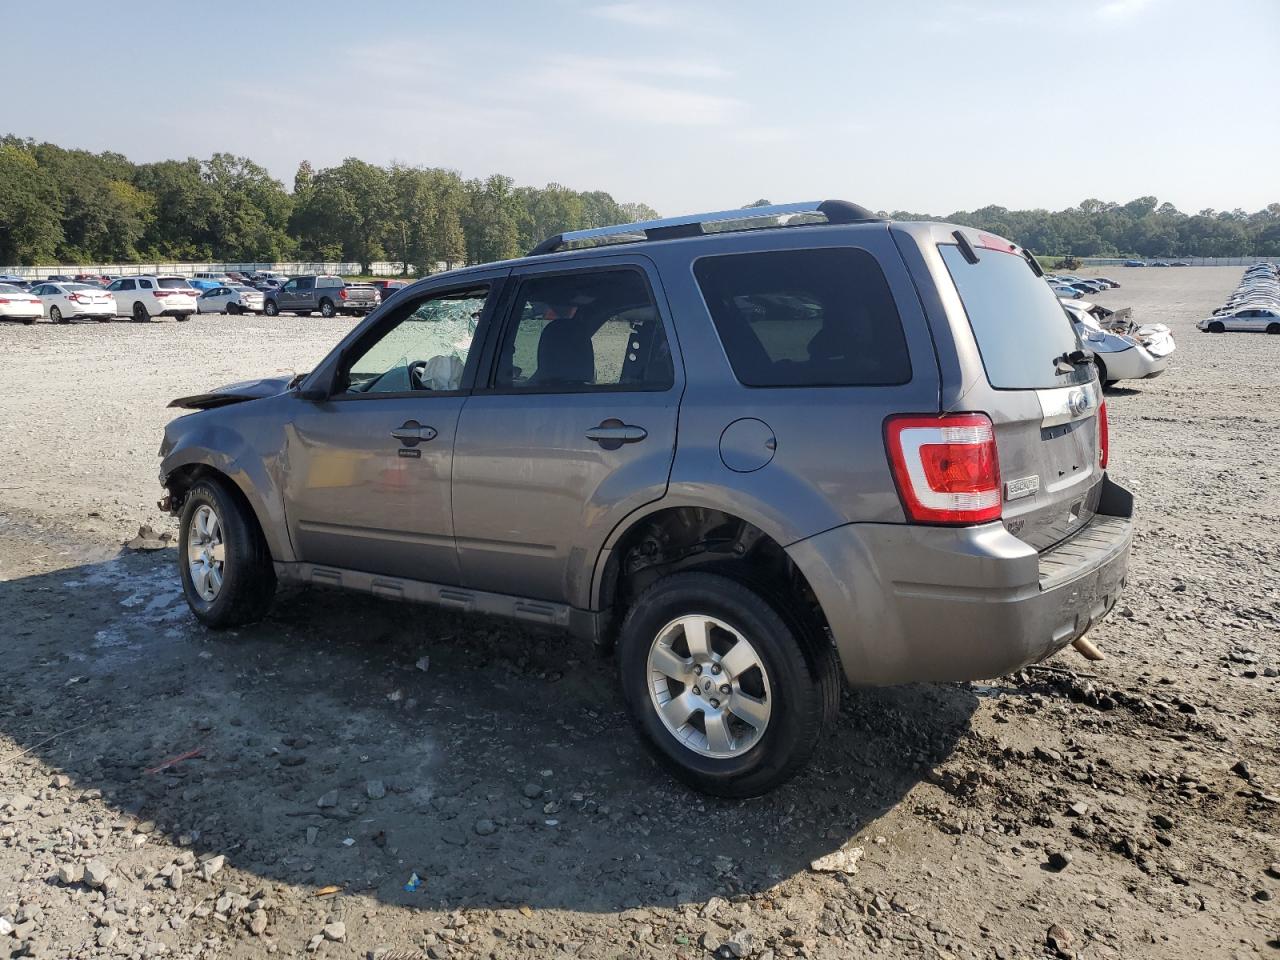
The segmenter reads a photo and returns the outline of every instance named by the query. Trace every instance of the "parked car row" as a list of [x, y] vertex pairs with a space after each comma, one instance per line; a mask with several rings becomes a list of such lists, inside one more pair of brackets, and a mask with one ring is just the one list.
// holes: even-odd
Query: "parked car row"
[[1187, 261], [1181, 260], [1172, 262], [1160, 260], [1146, 261], [1134, 259], [1124, 261], [1123, 266], [1128, 267], [1186, 267], [1192, 265]]
[[16, 277], [0, 278], [0, 318], [33, 323], [42, 318], [58, 323], [81, 319], [109, 320], [122, 315], [143, 323], [157, 316], [172, 316], [183, 322], [195, 313], [222, 314], [263, 313], [271, 317], [283, 312], [306, 316], [316, 312], [325, 317], [366, 314], [406, 283], [402, 281], [350, 282], [332, 275], [309, 275], [285, 279], [275, 274], [263, 274], [237, 281], [233, 276], [208, 273], [189, 279], [177, 276], [97, 277], [82, 281], [63, 277], [29, 281]]
[[1240, 282], [1223, 306], [1214, 311], [1213, 315], [1198, 322], [1197, 327], [1203, 332], [1220, 333], [1229, 331], [1260, 332], [1280, 335], [1280, 263], [1258, 263], [1247, 268]]
[[1121, 283], [1106, 277], [1084, 278], [1070, 275], [1052, 274], [1045, 274], [1044, 279], [1059, 298], [1072, 299], [1078, 299], [1088, 294], [1095, 294], [1111, 288], [1119, 288]]

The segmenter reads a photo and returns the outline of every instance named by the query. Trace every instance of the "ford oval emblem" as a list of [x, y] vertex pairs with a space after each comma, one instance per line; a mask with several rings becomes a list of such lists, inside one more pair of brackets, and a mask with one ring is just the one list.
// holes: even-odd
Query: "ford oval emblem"
[[1078, 417], [1088, 411], [1090, 407], [1090, 401], [1089, 396], [1085, 391], [1079, 390], [1072, 390], [1068, 397], [1067, 405], [1069, 410], [1073, 416]]

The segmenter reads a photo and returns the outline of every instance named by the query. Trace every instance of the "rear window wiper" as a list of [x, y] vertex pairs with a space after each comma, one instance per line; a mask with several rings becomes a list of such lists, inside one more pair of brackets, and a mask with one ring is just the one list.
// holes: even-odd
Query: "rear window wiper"
[[1084, 349], [1078, 349], [1063, 354], [1055, 358], [1053, 362], [1056, 372], [1063, 373], [1070, 373], [1077, 367], [1093, 363], [1094, 352]]

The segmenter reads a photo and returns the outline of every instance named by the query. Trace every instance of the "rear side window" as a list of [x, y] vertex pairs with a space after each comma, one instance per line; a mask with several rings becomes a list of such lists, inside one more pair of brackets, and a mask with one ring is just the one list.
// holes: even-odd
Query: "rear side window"
[[1088, 382], [1094, 374], [1087, 363], [1071, 368], [1056, 361], [1082, 347], [1074, 327], [1051, 287], [1033, 273], [1029, 264], [1019, 255], [977, 247], [978, 263], [968, 263], [957, 245], [943, 244], [939, 249], [962, 301], [991, 386], [998, 389], [1044, 389]]
[[533, 277], [522, 281], [511, 322], [501, 347], [495, 384], [499, 389], [545, 393], [574, 392], [588, 390], [668, 390], [674, 383], [673, 360], [663, 326], [644, 276], [638, 270], [622, 269]]
[[868, 386], [903, 384], [911, 380], [911, 367], [902, 324], [884, 274], [871, 254], [854, 248], [827, 248], [718, 256], [698, 259], [693, 271], [737, 379], [748, 387]]

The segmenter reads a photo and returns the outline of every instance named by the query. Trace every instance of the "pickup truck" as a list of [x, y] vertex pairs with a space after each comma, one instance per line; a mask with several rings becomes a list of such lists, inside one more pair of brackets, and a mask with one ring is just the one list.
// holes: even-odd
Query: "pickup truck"
[[360, 315], [366, 314], [380, 304], [380, 296], [372, 286], [367, 284], [347, 284], [341, 277], [324, 275], [292, 277], [277, 289], [265, 291], [264, 314], [274, 317], [283, 311], [305, 316], [317, 311], [326, 318], [337, 314]]

